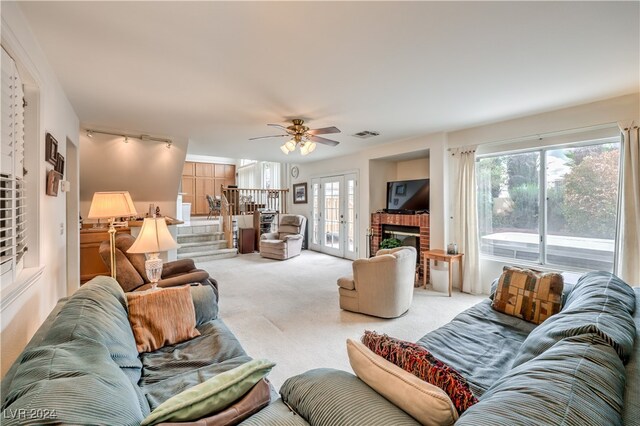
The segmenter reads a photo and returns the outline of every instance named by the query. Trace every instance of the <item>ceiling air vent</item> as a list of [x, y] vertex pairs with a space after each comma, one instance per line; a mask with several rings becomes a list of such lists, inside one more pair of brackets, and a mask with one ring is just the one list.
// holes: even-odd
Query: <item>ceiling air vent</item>
[[380, 133], [375, 131], [369, 131], [365, 130], [354, 134], [353, 136], [356, 137], [363, 139], [371, 138], [372, 137], [378, 136]]

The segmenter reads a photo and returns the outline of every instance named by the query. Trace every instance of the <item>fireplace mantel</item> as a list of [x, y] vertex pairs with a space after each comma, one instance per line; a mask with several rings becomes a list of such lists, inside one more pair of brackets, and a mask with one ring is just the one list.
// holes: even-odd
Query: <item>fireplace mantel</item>
[[419, 286], [422, 281], [424, 274], [429, 282], [429, 265], [424, 263], [422, 252], [429, 250], [430, 246], [429, 219], [429, 214], [402, 214], [380, 213], [371, 213], [371, 231], [372, 235], [370, 256], [374, 256], [379, 249], [383, 233], [382, 231], [383, 225], [391, 225], [413, 227], [419, 227], [420, 240], [419, 267], [419, 278], [415, 286]]

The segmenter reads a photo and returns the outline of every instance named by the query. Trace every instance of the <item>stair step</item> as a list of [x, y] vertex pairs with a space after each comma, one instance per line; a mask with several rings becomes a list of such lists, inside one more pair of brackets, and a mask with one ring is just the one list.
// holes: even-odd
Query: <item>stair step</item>
[[178, 236], [184, 235], [199, 234], [211, 233], [215, 233], [220, 231], [220, 226], [217, 224], [211, 224], [209, 225], [178, 225], [177, 232]]
[[212, 232], [211, 233], [187, 234], [177, 235], [178, 243], [183, 244], [202, 242], [208, 242], [219, 241], [224, 240], [224, 232]]
[[220, 249], [227, 248], [227, 240], [217, 240], [215, 241], [208, 241], [196, 242], [182, 243], [177, 253], [189, 253], [207, 251]]
[[237, 257], [237, 249], [233, 248], [231, 249], [223, 249], [213, 250], [198, 252], [179, 254], [177, 256], [178, 259], [187, 258], [193, 259], [197, 263], [226, 258]]

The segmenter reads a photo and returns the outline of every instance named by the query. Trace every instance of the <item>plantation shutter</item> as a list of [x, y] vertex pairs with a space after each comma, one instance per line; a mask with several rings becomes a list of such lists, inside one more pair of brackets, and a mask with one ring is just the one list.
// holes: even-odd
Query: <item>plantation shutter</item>
[[12, 282], [22, 269], [24, 252], [26, 252], [26, 198], [24, 176], [24, 98], [23, 86], [17, 71], [15, 63], [6, 51], [2, 48], [1, 69], [1, 99], [0, 182], [0, 274], [3, 283], [7, 281]]

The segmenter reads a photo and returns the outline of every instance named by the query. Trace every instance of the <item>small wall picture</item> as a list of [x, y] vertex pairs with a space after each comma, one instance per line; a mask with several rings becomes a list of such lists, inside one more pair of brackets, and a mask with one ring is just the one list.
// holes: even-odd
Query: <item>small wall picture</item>
[[57, 155], [57, 161], [55, 167], [55, 171], [59, 173], [63, 178], [64, 176], [65, 158], [59, 152]]
[[306, 182], [304, 183], [294, 184], [293, 187], [293, 200], [294, 204], [306, 204], [307, 202], [307, 184]]
[[59, 184], [62, 177], [61, 174], [54, 170], [49, 170], [47, 174], [46, 191], [46, 195], [53, 196], [57, 197], [58, 193]]
[[54, 137], [49, 133], [47, 132], [45, 140], [46, 145], [45, 160], [51, 164], [55, 166], [57, 165], [58, 155], [58, 143]]

